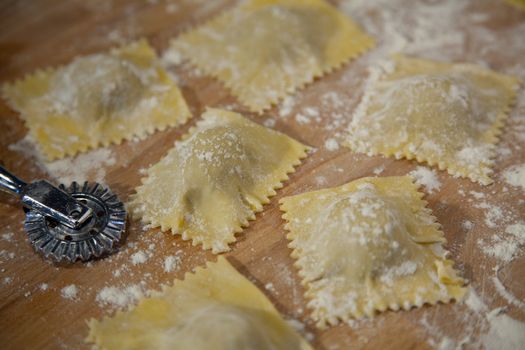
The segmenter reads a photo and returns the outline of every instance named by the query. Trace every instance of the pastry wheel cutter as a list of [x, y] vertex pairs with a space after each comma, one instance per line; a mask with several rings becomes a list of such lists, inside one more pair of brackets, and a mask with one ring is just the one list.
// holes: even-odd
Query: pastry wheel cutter
[[26, 213], [24, 227], [35, 250], [41, 253], [47, 258], [51, 258], [58, 262], [66, 261], [73, 262], [79, 259], [83, 261], [103, 256], [114, 251], [115, 247], [120, 241], [126, 227], [126, 213], [123, 203], [108, 189], [97, 183], [86, 183], [79, 185], [76, 181], [67, 187], [63, 185], [56, 187], [44, 180], [40, 180], [30, 183], [25, 183], [0, 166], [0, 189], [19, 197], [24, 207]]

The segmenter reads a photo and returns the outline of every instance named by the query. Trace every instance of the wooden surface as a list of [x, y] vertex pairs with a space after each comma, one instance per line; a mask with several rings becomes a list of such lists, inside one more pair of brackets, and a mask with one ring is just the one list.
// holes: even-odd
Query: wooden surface
[[[345, 148], [330, 152], [323, 146], [326, 139], [344, 128], [336, 122], [338, 117], [348, 121], [362, 94], [367, 65], [373, 52], [312, 84], [297, 94], [291, 117], [281, 118], [276, 107], [262, 116], [245, 113], [254, 121], [262, 123], [269, 119], [277, 121], [273, 127], [317, 149], [297, 170], [260, 215], [240, 234], [227, 257], [239, 271], [250, 278], [274, 303], [284, 316], [305, 322], [307, 332], [314, 335], [312, 342], [316, 349], [426, 349], [438, 345], [446, 338], [458, 344], [469, 334], [466, 348], [479, 348], [479, 334], [486, 331], [483, 317], [473, 317], [465, 304], [438, 305], [400, 312], [385, 312], [370, 320], [363, 320], [322, 331], [316, 330], [308, 319], [302, 288], [287, 247], [278, 201], [283, 196], [341, 184], [365, 176], [372, 176], [375, 168], [385, 167], [380, 176], [405, 174], [415, 168], [415, 162], [353, 154]], [[122, 287], [141, 282], [144, 289], [158, 289], [161, 284], [168, 284], [188, 271], [216, 257], [176, 237], [153, 230], [143, 230], [138, 222], [130, 222], [127, 240], [120, 252], [107, 259], [86, 264], [79, 263], [69, 266], [57, 266], [41, 259], [28, 244], [22, 228], [23, 212], [16, 201], [0, 192], [0, 332], [0, 342], [2, 349], [73, 349], [88, 348], [82, 341], [87, 333], [86, 319], [112, 314], [115, 308], [99, 306], [95, 296], [106, 286]], [[235, 1], [180, 1], [170, 8], [166, 1], [4, 1], [0, 2], [0, 82], [10, 81], [38, 68], [66, 63], [76, 56], [105, 50], [122, 40], [146, 37], [159, 52], [165, 49], [170, 38], [193, 25], [201, 23], [231, 5]], [[500, 152], [495, 171], [496, 183], [485, 188], [464, 179], [455, 179], [438, 170], [441, 189], [426, 197], [448, 240], [447, 247], [461, 272], [489, 309], [506, 306], [508, 316], [525, 322], [525, 311], [510, 303], [497, 293], [492, 280], [495, 265], [500, 265], [499, 278], [509, 292], [522, 301], [525, 297], [525, 260], [522, 255], [506, 266], [482, 253], [478, 241], [489, 239], [504, 228], [505, 220], [501, 219], [495, 229], [486, 225], [486, 210], [476, 207], [477, 200], [469, 191], [485, 193], [483, 201], [501, 207], [506, 217], [524, 218], [524, 191], [510, 187], [500, 180], [501, 172], [511, 165], [525, 162], [524, 139], [515, 131], [524, 127], [524, 107], [514, 109], [499, 147], [511, 152]], [[229, 107], [241, 112], [245, 111], [220, 83], [198, 74], [186, 63], [172, 69], [195, 116], [188, 125], [158, 133], [140, 142], [128, 142], [110, 149], [115, 164], [101, 166], [105, 172], [105, 182], [125, 200], [140, 180], [139, 170], [155, 163], [198, 118], [205, 106]], [[483, 61], [498, 71], [524, 60], [525, 50], [512, 44], [509, 32], [525, 21], [525, 13], [494, 0], [474, 2], [470, 9], [489, 16], [484, 25], [498, 40], [511, 42], [500, 52], [483, 50], [483, 44], [469, 39], [453, 60]], [[0, 101], [0, 158], [4, 165], [26, 180], [50, 177], [29, 143], [22, 141], [27, 129], [17, 114]], [[320, 120], [299, 124], [292, 116], [308, 106], [323, 106], [322, 95], [335, 90], [343, 99], [344, 104], [321, 107]], [[164, 257], [176, 254], [182, 257], [182, 266], [169, 274], [163, 270]], [[130, 256], [140, 250], [151, 254], [146, 263], [133, 266]], [[60, 295], [62, 288], [71, 284], [78, 288], [77, 299], [69, 300]], [[99, 167], [95, 165], [88, 169], [88, 177], [94, 178]], [[461, 225], [466, 219], [475, 224], [470, 230]]]

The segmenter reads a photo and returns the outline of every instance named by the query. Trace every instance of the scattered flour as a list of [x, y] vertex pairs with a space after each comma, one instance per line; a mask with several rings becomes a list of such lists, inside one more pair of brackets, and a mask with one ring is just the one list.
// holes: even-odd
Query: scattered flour
[[88, 180], [88, 179], [96, 182], [103, 183], [106, 174], [105, 167], [114, 165], [116, 160], [111, 150], [104, 148], [100, 148], [87, 153], [82, 153], [73, 158], [66, 158], [47, 163], [44, 164], [45, 169], [55, 178], [67, 185], [74, 181], [80, 182], [81, 183]]
[[147, 254], [143, 251], [139, 251], [134, 253], [131, 255], [131, 260], [133, 265], [137, 265], [145, 263], [148, 259], [148, 258]]
[[464, 302], [469, 308], [471, 310], [476, 313], [480, 313], [485, 312], [487, 311], [487, 307], [482, 300], [476, 293], [473, 287], [469, 288], [467, 297]]
[[451, 339], [445, 336], [436, 347], [437, 350], [452, 350], [456, 348], [456, 346], [455, 342]]
[[124, 44], [126, 40], [125, 39], [122, 33], [119, 29], [114, 29], [107, 33], [107, 39], [108, 41], [113, 43]]
[[10, 252], [5, 250], [1, 250], [0, 253], [0, 258], [2, 259], [9, 260], [15, 258], [15, 254], [14, 252]]
[[520, 164], [522, 165], [516, 165], [509, 168], [503, 173], [503, 177], [507, 183], [513, 186], [520, 187], [525, 190], [525, 164]]
[[379, 175], [385, 170], [385, 166], [384, 165], [380, 165], [382, 166], [379, 166], [373, 169], [373, 174], [375, 175]]
[[496, 271], [496, 276], [492, 276], [492, 280], [496, 289], [499, 294], [511, 304], [516, 306], [522, 309], [525, 309], [525, 302], [522, 301], [515, 297], [512, 293], [507, 290], [501, 281], [498, 277], [497, 273]]
[[508, 156], [512, 155], [512, 150], [506, 147], [500, 147], [496, 149], [497, 153], [497, 154], [503, 158], [510, 157]]
[[321, 114], [318, 108], [312, 107], [303, 107], [300, 112], [295, 115], [295, 119], [297, 123], [302, 124], [309, 124], [313, 122], [318, 123], [322, 121]]
[[2, 240], [9, 242], [12, 242], [13, 240], [14, 234], [11, 232], [9, 233], [2, 234]]
[[330, 138], [326, 140], [324, 145], [327, 150], [330, 151], [335, 151], [339, 149], [339, 144], [336, 139], [332, 138]]
[[481, 338], [484, 346], [486, 350], [516, 350], [524, 348], [525, 340], [525, 324], [514, 319], [506, 315], [501, 313], [502, 309], [494, 309], [486, 316], [490, 327], [487, 333], [482, 335]]
[[184, 61], [183, 57], [180, 52], [173, 48], [169, 48], [171, 49], [165, 51], [162, 56], [161, 59], [162, 63], [167, 66], [175, 65], [179, 65], [180, 64]]
[[286, 96], [281, 104], [281, 108], [279, 110], [279, 116], [283, 117], [284, 118], [288, 117], [292, 111], [295, 105], [295, 99], [291, 96]]
[[48, 290], [48, 286], [49, 287], [47, 283], [41, 283], [39, 287], [41, 291], [45, 291]]
[[295, 117], [295, 120], [300, 124], [309, 124], [310, 122], [310, 118], [300, 113], [297, 113]]
[[[481, 322], [486, 324], [481, 332], [479, 342], [471, 344], [473, 348], [483, 348], [487, 350], [506, 350], [523, 349], [523, 344], [525, 344], [525, 323], [515, 320], [504, 314], [505, 308], [497, 308], [490, 311], [488, 307], [476, 293], [474, 289], [470, 288], [467, 297], [464, 302], [467, 307], [472, 311], [473, 315], [469, 319], [471, 323]], [[496, 286], [497, 290], [502, 288], [507, 294], [508, 293], [502, 285], [500, 287]], [[511, 294], [510, 298], [515, 298]]]
[[490, 228], [494, 228], [498, 227], [497, 222], [504, 218], [503, 211], [499, 206], [484, 201], [475, 204], [474, 207], [482, 209], [486, 209], [485, 213], [485, 217], [484, 221], [486, 225]]
[[435, 189], [436, 190], [440, 190], [441, 184], [437, 177], [435, 170], [429, 169], [423, 166], [417, 166], [417, 168], [408, 174], [415, 178], [415, 182], [420, 186], [424, 186], [429, 193], [433, 193]]
[[276, 122], [276, 120], [272, 118], [270, 118], [266, 119], [263, 123], [263, 125], [269, 128], [273, 128], [275, 126]]
[[511, 224], [506, 227], [503, 235], [494, 235], [491, 242], [480, 240], [479, 243], [484, 253], [497, 258], [503, 262], [508, 263], [516, 257], [520, 251], [520, 246], [525, 244], [525, 223], [521, 222], [522, 223]]
[[482, 199], [485, 198], [485, 194], [481, 192], [474, 191], [470, 191], [469, 194], [473, 196], [474, 198], [480, 200], [478, 199]]
[[273, 283], [269, 282], [271, 283], [264, 284], [266, 285], [264, 286], [266, 290], [270, 291], [270, 292], [275, 294], [276, 292], [276, 290], [273, 284]]
[[77, 299], [78, 289], [75, 284], [71, 284], [61, 289], [61, 294], [63, 298], [71, 300], [75, 300]]
[[140, 299], [144, 297], [144, 289], [142, 285], [138, 284], [134, 284], [126, 287], [120, 288], [113, 286], [105, 287], [97, 293], [96, 300], [100, 307], [108, 305], [114, 307], [124, 308], [131, 304], [137, 303]]
[[295, 319], [286, 319], [286, 322], [299, 333], [303, 335], [307, 341], [313, 341], [315, 337], [314, 334], [311, 333], [307, 331], [305, 325], [301, 322]]
[[289, 116], [291, 113], [295, 105], [295, 101], [294, 97], [290, 96], [286, 96], [288, 97], [285, 97], [281, 104], [279, 111], [279, 116], [284, 118]]
[[462, 222], [462, 227], [466, 230], [472, 230], [473, 226], [474, 228], [474, 224], [473, 222], [469, 220], [466, 220]]
[[321, 176], [316, 176], [315, 179], [316, 184], [319, 185], [326, 185], [328, 182], [326, 178], [327, 177]]
[[17, 152], [26, 157], [38, 158], [39, 160], [40, 155], [35, 149], [35, 143], [32, 139], [29, 134], [25, 134], [27, 135], [20, 139], [16, 142], [8, 145], [8, 149], [11, 151]]
[[[403, 52], [438, 59], [448, 58], [453, 55], [461, 55], [465, 38], [465, 31], [460, 28], [469, 22], [470, 18], [464, 14], [463, 9], [470, 3], [465, 0], [438, 2], [434, 1], [424, 2], [416, 2], [408, 0], [378, 0], [374, 1], [364, 0], [347, 0], [340, 3], [340, 8], [363, 26], [368, 33], [381, 39], [378, 45], [379, 54], [383, 55], [396, 52]], [[410, 7], [410, 11], [405, 10]]]
[[182, 261], [180, 256], [178, 255], [170, 255], [165, 258], [164, 263], [164, 271], [168, 273], [173, 271], [178, 270]]

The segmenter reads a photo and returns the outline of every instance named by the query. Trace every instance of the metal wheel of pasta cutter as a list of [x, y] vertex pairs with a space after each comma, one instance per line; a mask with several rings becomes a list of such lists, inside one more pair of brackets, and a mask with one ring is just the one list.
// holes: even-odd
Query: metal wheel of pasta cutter
[[106, 255], [114, 251], [124, 232], [126, 224], [126, 213], [123, 203], [108, 189], [97, 183], [91, 183], [85, 182], [82, 186], [75, 182], [68, 187], [62, 185], [56, 187], [44, 180], [40, 180], [30, 183], [24, 183], [0, 165], [0, 189], [19, 197], [26, 211], [24, 227], [35, 250], [41, 253], [47, 258], [51, 258], [58, 262], [73, 262], [79, 259], [83, 261]]

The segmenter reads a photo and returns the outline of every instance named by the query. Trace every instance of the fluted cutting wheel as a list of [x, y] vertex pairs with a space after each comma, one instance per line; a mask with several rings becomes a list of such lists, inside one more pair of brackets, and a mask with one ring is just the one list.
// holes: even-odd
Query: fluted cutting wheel
[[58, 262], [63, 261], [73, 262], [79, 259], [85, 261], [95, 257], [100, 257], [112, 252], [124, 233], [126, 224], [126, 213], [123, 203], [108, 189], [97, 183], [90, 183], [86, 182], [81, 186], [74, 181], [68, 188], [62, 185], [58, 187], [93, 210], [93, 214], [83, 225], [76, 229], [72, 229], [49, 218], [34, 210], [26, 212], [25, 228], [33, 247], [47, 258], [52, 258]]

